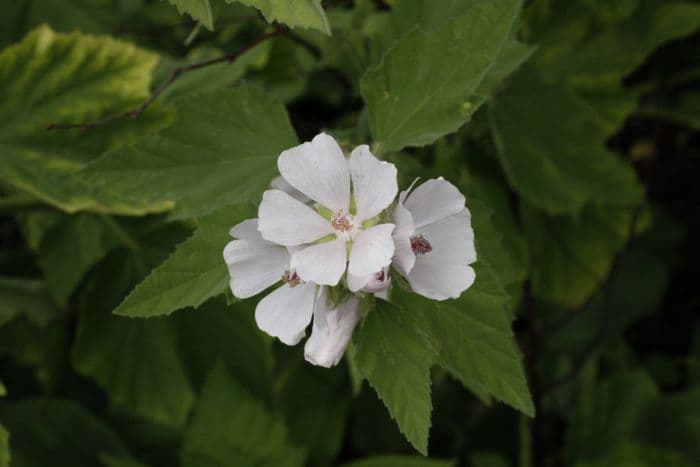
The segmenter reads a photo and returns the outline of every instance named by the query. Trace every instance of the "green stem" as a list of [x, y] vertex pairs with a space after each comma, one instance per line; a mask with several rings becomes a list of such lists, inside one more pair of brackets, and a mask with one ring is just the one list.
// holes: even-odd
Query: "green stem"
[[527, 416], [520, 414], [518, 421], [519, 447], [518, 458], [518, 467], [533, 467], [532, 436], [530, 425], [530, 420]]

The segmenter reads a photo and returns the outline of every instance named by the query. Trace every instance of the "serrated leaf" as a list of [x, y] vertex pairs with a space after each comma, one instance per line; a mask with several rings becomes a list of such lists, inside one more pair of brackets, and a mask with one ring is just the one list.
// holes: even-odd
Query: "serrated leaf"
[[475, 284], [456, 301], [437, 303], [427, 314], [432, 323], [431, 334], [432, 339], [438, 347], [437, 363], [458, 378], [466, 387], [474, 389], [479, 394], [486, 394], [506, 403], [516, 409], [531, 417], [535, 416], [534, 407], [526, 379], [521, 355], [512, 332], [508, 315], [505, 310], [508, 297], [504, 290], [484, 271], [477, 278]]
[[40, 265], [45, 275], [49, 291], [58, 304], [64, 305], [87, 271], [112, 249], [119, 245], [121, 240], [116, 229], [121, 229], [114, 219], [82, 213], [75, 216], [65, 217], [44, 234], [38, 252]]
[[454, 461], [445, 460], [427, 459], [418, 457], [402, 456], [388, 456], [378, 456], [363, 459], [342, 465], [342, 467], [451, 467], [455, 465]]
[[154, 232], [140, 242], [138, 251], [116, 250], [104, 260], [93, 274], [93, 281], [87, 288], [81, 300], [81, 309], [72, 356], [73, 364], [78, 372], [93, 378], [105, 389], [115, 404], [122, 408], [161, 423], [178, 426], [183, 423], [194, 400], [194, 394], [177, 349], [178, 344], [174, 323], [165, 319], [137, 320], [112, 315], [111, 311], [133, 285], [144, 276], [149, 267], [159, 263], [168, 253], [173, 244], [183, 238], [183, 228], [167, 227]]
[[99, 464], [98, 459], [101, 454], [110, 454], [116, 456], [124, 456], [128, 454], [126, 447], [112, 431], [83, 407], [67, 400], [51, 399], [26, 399], [19, 402], [0, 402], [0, 419], [11, 434], [12, 458], [12, 465], [26, 467], [66, 466], [77, 467], [93, 467]]
[[[586, 203], [596, 202], [620, 206], [635, 205], [641, 201], [643, 193], [632, 166], [604, 147], [608, 132], [597, 111], [588, 103], [560, 85], [542, 82], [531, 70], [523, 70], [514, 76], [510, 87], [497, 96], [491, 110], [492, 128], [501, 164], [512, 187], [532, 205], [551, 214], [578, 213]], [[547, 108], [546, 112], [532, 111], [538, 108]]]
[[320, 0], [224, 0], [228, 3], [236, 2], [257, 8], [263, 15], [268, 22], [279, 22], [291, 27], [311, 28], [322, 32], [329, 35], [331, 34], [331, 30]]
[[213, 19], [211, 7], [209, 0], [168, 0], [171, 4], [175, 6], [180, 14], [187, 14], [210, 30], [213, 30]]
[[290, 444], [287, 431], [282, 421], [269, 412], [264, 406], [234, 380], [226, 371], [222, 364], [217, 364], [207, 380], [195, 409], [193, 418], [185, 433], [184, 448], [182, 458], [184, 467], [208, 467], [236, 465], [253, 465], [263, 467], [301, 467], [304, 463], [304, 451]]
[[250, 86], [239, 87], [180, 99], [175, 104], [178, 115], [176, 122], [157, 135], [144, 138], [135, 145], [108, 153], [96, 161], [80, 174], [97, 189], [115, 193], [124, 199], [129, 199], [137, 194], [139, 199], [153, 204], [176, 204], [171, 217], [180, 219], [204, 215], [224, 206], [250, 201], [258, 202], [262, 192], [268, 186], [276, 171], [276, 159], [281, 151], [298, 143], [284, 108], [261, 90]]
[[435, 353], [432, 343], [426, 334], [424, 318], [420, 314], [380, 300], [355, 333], [354, 341], [357, 347], [356, 360], [359, 370], [383, 401], [402, 432], [411, 443], [420, 453], [427, 455], [431, 413], [432, 409], [430, 389], [430, 369]]
[[584, 303], [600, 284], [607, 278], [616, 253], [625, 244], [631, 232], [632, 212], [628, 210], [606, 206], [591, 206], [582, 212], [579, 219], [566, 216], [550, 216], [525, 207], [522, 214], [524, 228], [533, 260], [531, 265], [532, 285], [533, 292], [537, 297], [570, 307], [576, 307]]
[[179, 246], [168, 259], [152, 271], [120, 304], [113, 312], [118, 315], [133, 317], [149, 317], [168, 314], [176, 310], [190, 306], [197, 307], [210, 298], [225, 291], [229, 281], [229, 275], [222, 255], [223, 249], [230, 237], [229, 232], [230, 228], [245, 219], [255, 217], [255, 209], [250, 205], [235, 205], [222, 209], [202, 219], [193, 235]]
[[381, 62], [366, 73], [361, 82], [362, 93], [367, 107], [369, 125], [378, 147], [388, 151], [401, 149], [406, 146], [422, 146], [431, 143], [444, 134], [457, 130], [483, 102], [483, 91], [480, 87], [485, 77], [496, 61], [508, 37], [520, 7], [519, 0], [492, 0], [485, 2], [471, 2], [458, 18], [426, 31], [418, 29], [407, 33], [385, 52]]
[[76, 33], [64, 35], [55, 33], [46, 26], [41, 26], [28, 34], [21, 42], [0, 52], [0, 99], [3, 103], [0, 113], [0, 180], [12, 187], [32, 195], [60, 209], [70, 212], [87, 209], [105, 212], [117, 211], [136, 214], [166, 209], [168, 205], [148, 206], [135, 200], [129, 206], [107, 192], [95, 194], [83, 180], [75, 179], [72, 175], [83, 167], [84, 163], [107, 149], [120, 146], [136, 139], [156, 125], [162, 125], [163, 113], [154, 108], [137, 126], [130, 122], [120, 122], [98, 131], [88, 132], [57, 130], [49, 131], [45, 128], [52, 123], [79, 122], [98, 118], [131, 108], [149, 96], [150, 76], [157, 59], [155, 55], [123, 42]]

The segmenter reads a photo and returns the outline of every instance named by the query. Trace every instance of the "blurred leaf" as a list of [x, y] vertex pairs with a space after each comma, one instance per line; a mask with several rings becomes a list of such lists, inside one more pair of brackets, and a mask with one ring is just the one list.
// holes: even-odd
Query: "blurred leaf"
[[0, 326], [12, 320], [16, 317], [21, 315], [25, 315], [34, 323], [40, 326], [44, 326], [52, 319], [58, 316], [58, 312], [49, 295], [46, 289], [46, 285], [42, 280], [13, 278], [6, 278], [0, 277]]
[[39, 250], [39, 263], [44, 272], [49, 290], [58, 304], [64, 305], [87, 271], [111, 250], [123, 240], [120, 238], [121, 228], [115, 219], [105, 216], [98, 216], [86, 214], [79, 214], [75, 216], [66, 216], [43, 235]]
[[430, 391], [430, 369], [435, 353], [433, 346], [426, 333], [427, 327], [420, 314], [378, 299], [376, 309], [372, 310], [355, 332], [354, 341], [357, 346], [356, 360], [360, 371], [382, 400], [404, 435], [420, 453], [427, 455], [430, 418], [432, 407]]
[[478, 453], [473, 455], [472, 455], [470, 460], [473, 467], [510, 467], [510, 463], [506, 460], [504, 456], [494, 453]]
[[329, 35], [331, 34], [331, 29], [320, 0], [297, 0], [293, 1], [285, 0], [224, 0], [228, 3], [238, 2], [242, 4], [254, 7], [261, 11], [266, 20], [271, 23], [276, 22], [282, 23], [293, 28], [297, 27], [314, 29]]
[[520, 2], [516, 0], [493, 0], [488, 2], [470, 2], [470, 7], [454, 20], [430, 30], [414, 30], [407, 33], [386, 51], [380, 63], [367, 71], [361, 82], [361, 87], [367, 108], [369, 124], [377, 146], [386, 151], [397, 150], [407, 146], [421, 146], [431, 143], [444, 134], [456, 131], [484, 101], [484, 90], [480, 88], [485, 76], [498, 58], [519, 10]]
[[217, 364], [211, 373], [203, 389], [195, 409], [193, 418], [185, 434], [183, 461], [185, 467], [198, 467], [244, 465], [253, 465], [263, 467], [295, 467], [304, 465], [305, 451], [290, 445], [288, 434], [283, 422], [272, 414], [228, 374], [222, 364]]
[[23, 467], [67, 466], [76, 467], [92, 467], [99, 465], [98, 457], [103, 454], [110, 454], [116, 456], [125, 456], [128, 452], [123, 444], [109, 428], [82, 407], [70, 401], [54, 399], [29, 399], [19, 402], [10, 403], [6, 402], [0, 403], [0, 418], [11, 434], [12, 466]]
[[211, 6], [209, 0], [168, 0], [171, 4], [175, 6], [180, 14], [187, 14], [210, 30], [213, 30], [213, 19]]
[[609, 455], [599, 460], [593, 461], [585, 461], [576, 463], [574, 467], [656, 467], [660, 466], [689, 467], [697, 466], [697, 463], [693, 462], [682, 455], [678, 453], [653, 447], [631, 442], [626, 442], [621, 444]]
[[579, 404], [570, 421], [566, 445], [568, 459], [572, 462], [601, 458], [614, 450], [618, 444], [631, 436], [639, 422], [648, 403], [657, 397], [658, 392], [652, 380], [642, 371], [629, 372], [613, 375], [610, 379], [600, 383], [596, 386], [589, 401], [587, 395], [583, 394], [581, 399], [588, 402]]
[[106, 456], [104, 455], [100, 457], [103, 466], [108, 467], [147, 467], [146, 465], [132, 459], [123, 457]]
[[324, 466], [337, 465], [334, 461], [342, 447], [347, 421], [347, 416], [352, 395], [343, 367], [330, 370], [309, 365], [304, 362], [300, 362], [283, 375], [283, 383], [280, 396], [291, 438], [296, 444], [307, 446], [309, 450], [307, 466]]
[[[281, 151], [296, 144], [296, 137], [283, 107], [259, 89], [247, 85], [235, 88], [184, 98], [177, 101], [178, 120], [158, 135], [145, 138], [133, 146], [108, 153], [89, 166], [82, 174], [85, 180], [99, 189], [117, 193], [125, 200], [138, 195], [139, 200], [157, 204], [176, 204], [171, 217], [180, 219], [204, 215], [229, 204], [250, 201], [256, 202], [275, 174], [275, 160]], [[217, 115], [213, 122], [211, 115]]]
[[119, 305], [113, 312], [118, 315], [133, 317], [150, 317], [172, 313], [176, 310], [190, 306], [197, 307], [210, 298], [226, 290], [229, 280], [228, 270], [223, 259], [223, 248], [230, 239], [229, 229], [247, 218], [255, 217], [255, 212], [251, 205], [234, 205], [220, 210], [202, 219], [193, 235], [179, 246], [170, 257], [151, 272]]
[[[627, 206], [639, 203], [642, 198], [642, 189], [631, 166], [604, 147], [608, 133], [595, 109], [565, 88], [554, 84], [546, 84], [529, 70], [516, 75], [511, 86], [497, 97], [491, 109], [492, 128], [501, 164], [511, 185], [533, 206], [552, 214], [580, 212], [585, 203], [604, 202], [612, 205]], [[547, 112], [533, 112], [537, 108], [546, 108]]]
[[154, 108], [137, 126], [128, 122], [121, 122], [91, 133], [82, 133], [76, 130], [59, 130], [47, 131], [46, 126], [51, 123], [77, 122], [99, 118], [131, 107], [149, 96], [150, 75], [157, 57], [131, 45], [108, 38], [99, 38], [74, 33], [67, 35], [56, 34], [44, 25], [29, 33], [20, 43], [4, 49], [0, 54], [0, 99], [3, 103], [0, 116], [0, 179], [11, 186], [35, 196], [41, 200], [68, 212], [87, 209], [105, 212], [124, 212], [140, 214], [146, 211], [161, 210], [168, 207], [164, 205], [145, 205], [137, 200], [129, 205], [105, 192], [98, 195], [92, 192], [84, 181], [71, 177], [87, 161], [109, 148], [125, 144], [136, 139], [162, 120], [163, 113]]
[[198, 386], [203, 384], [217, 360], [223, 361], [229, 371], [241, 385], [262, 399], [269, 398], [272, 381], [273, 357], [270, 342], [257, 327], [254, 318], [255, 303], [251, 300], [236, 303], [228, 307], [222, 298], [209, 300], [195, 311], [187, 309], [173, 316], [179, 337], [178, 349], [188, 367], [191, 376]]
[[363, 459], [345, 464], [341, 467], [451, 467], [456, 464], [452, 461], [429, 459], [417, 457], [403, 456], [377, 456]]
[[145, 274], [149, 267], [160, 262], [175, 242], [183, 237], [182, 228], [168, 227], [151, 234], [141, 242], [138, 251], [115, 251], [97, 268], [81, 302], [81, 313], [73, 349], [73, 364], [78, 371], [97, 380], [117, 405], [159, 422], [178, 426], [183, 423], [194, 400], [194, 395], [178, 352], [176, 331], [172, 322], [164, 319], [136, 320], [112, 315], [111, 311], [133, 285]]
[[578, 218], [562, 216], [552, 217], [524, 206], [521, 215], [530, 250], [533, 294], [537, 297], [570, 307], [577, 307], [584, 303], [596, 289], [608, 276], [616, 254], [623, 247], [631, 232], [630, 224], [634, 218], [629, 210], [605, 206], [592, 206], [584, 210]]
[[4, 428], [2, 424], [0, 424], [0, 467], [9, 467], [10, 465], [11, 458], [9, 446], [9, 434]]

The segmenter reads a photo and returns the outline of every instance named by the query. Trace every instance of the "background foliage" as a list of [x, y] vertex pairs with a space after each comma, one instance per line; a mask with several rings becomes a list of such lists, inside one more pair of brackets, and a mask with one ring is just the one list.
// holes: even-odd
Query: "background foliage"
[[[700, 34], [700, 2], [689, 0], [425, 0], [89, 0], [5, 0], [0, 25], [0, 467], [89, 466], [326, 466], [369, 467], [700, 466], [700, 339], [696, 277], [700, 162]], [[253, 321], [254, 300], [237, 302], [227, 292], [228, 275], [221, 254], [230, 226], [255, 214], [255, 205], [275, 173], [278, 152], [322, 130], [332, 133], [346, 148], [371, 141], [374, 153], [398, 165], [403, 189], [416, 177], [445, 176], [467, 194], [477, 242], [477, 283], [458, 300], [434, 303], [395, 287], [392, 303], [379, 302], [356, 331], [347, 359], [330, 371], [305, 364], [299, 348], [286, 348], [260, 332]]]

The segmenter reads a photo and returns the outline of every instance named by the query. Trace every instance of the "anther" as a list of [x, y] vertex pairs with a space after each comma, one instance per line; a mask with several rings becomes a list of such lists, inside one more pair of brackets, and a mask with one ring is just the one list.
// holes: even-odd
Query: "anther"
[[432, 251], [432, 247], [430, 242], [421, 235], [415, 235], [410, 238], [410, 242], [412, 250], [415, 254], [424, 254], [428, 253]]

